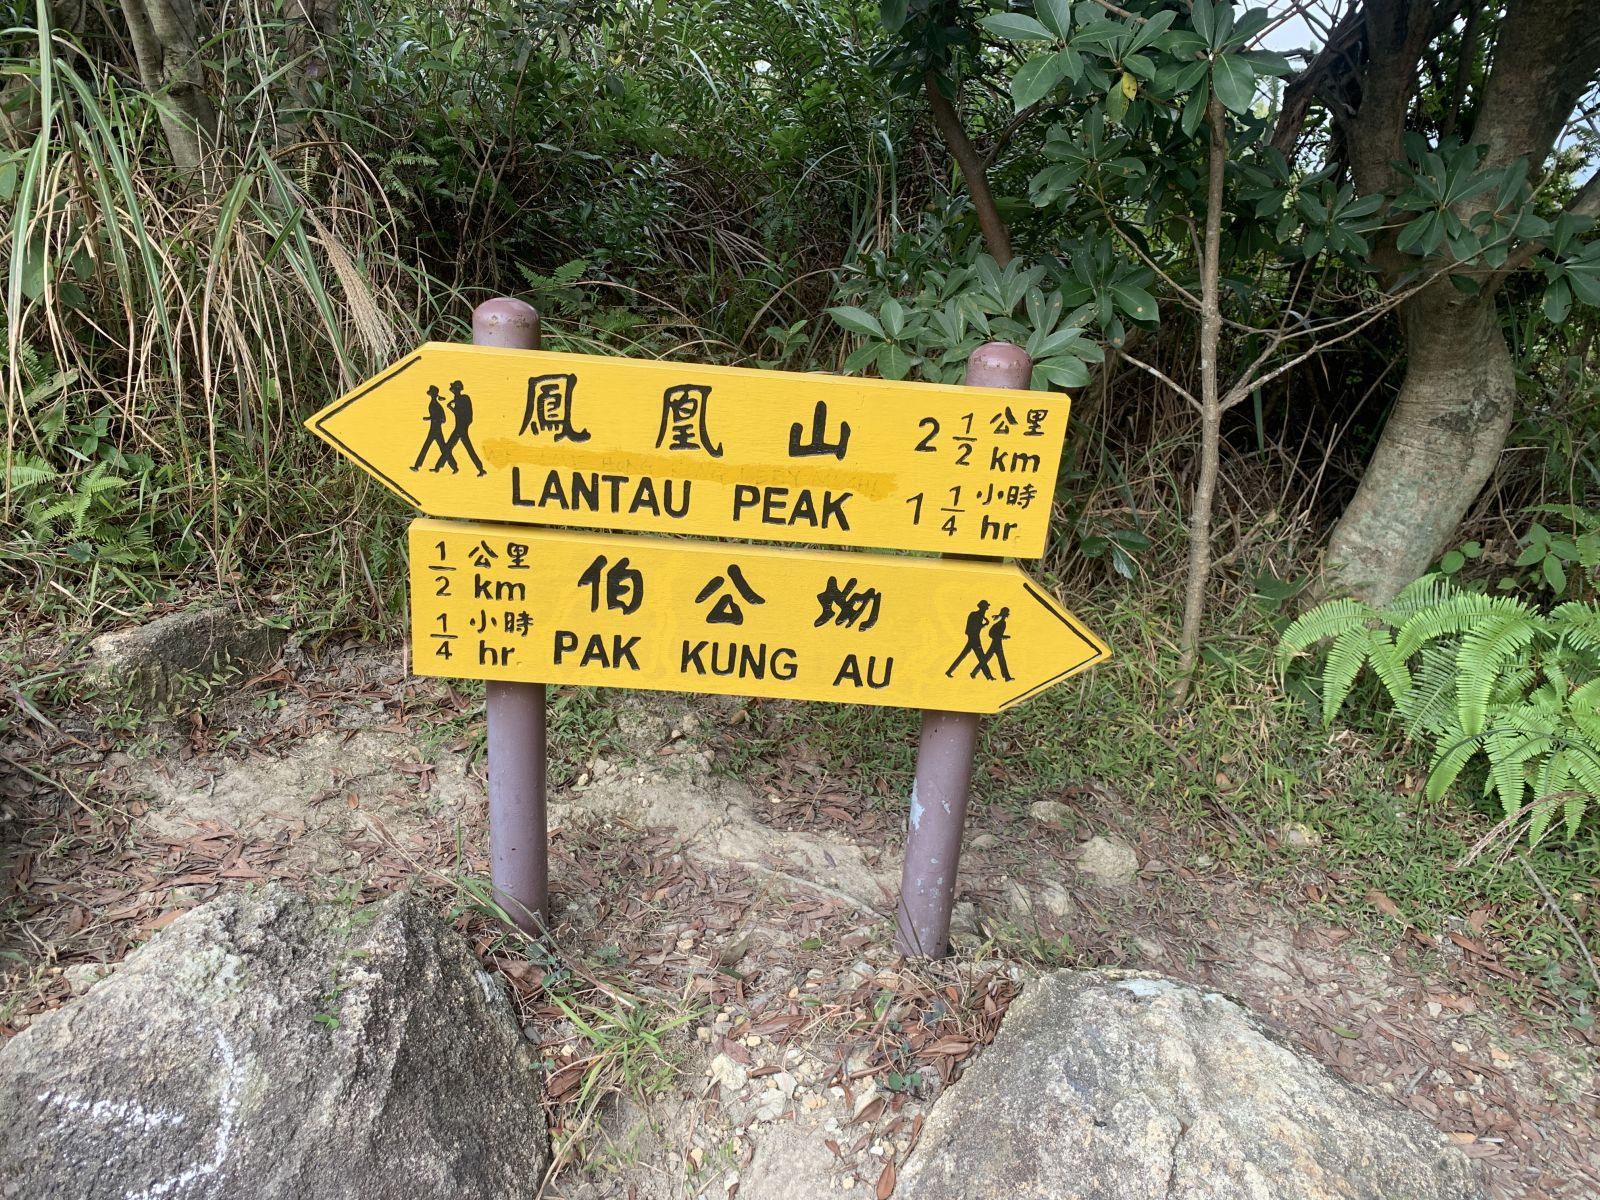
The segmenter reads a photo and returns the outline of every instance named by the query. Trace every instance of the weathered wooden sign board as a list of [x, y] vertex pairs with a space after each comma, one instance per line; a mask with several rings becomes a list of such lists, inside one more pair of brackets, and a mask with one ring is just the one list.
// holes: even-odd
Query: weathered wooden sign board
[[988, 713], [1009, 708], [1109, 655], [1103, 643], [1015, 567], [971, 562], [598, 535], [418, 519], [409, 533], [414, 672], [447, 677], [670, 690]]
[[308, 427], [403, 498], [431, 516], [719, 538], [1037, 558], [1044, 552], [1069, 401], [1065, 395], [430, 343], [309, 419]]

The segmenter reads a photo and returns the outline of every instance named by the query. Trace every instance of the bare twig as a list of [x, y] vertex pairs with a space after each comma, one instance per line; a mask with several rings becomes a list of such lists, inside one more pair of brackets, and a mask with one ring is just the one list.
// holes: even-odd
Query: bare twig
[[1600, 994], [1600, 970], [1585, 941], [1570, 918], [1561, 907], [1535, 870], [1527, 856], [1519, 856], [1519, 862], [1552, 912], [1565, 929], [1581, 953], [1590, 973], [1590, 978], [1594, 985], [1596, 994]]
[[1200, 402], [1195, 396], [1162, 371], [1123, 350], [1119, 350], [1120, 357], [1131, 365], [1151, 375], [1168, 386], [1172, 391], [1190, 404], [1197, 412], [1201, 410]]

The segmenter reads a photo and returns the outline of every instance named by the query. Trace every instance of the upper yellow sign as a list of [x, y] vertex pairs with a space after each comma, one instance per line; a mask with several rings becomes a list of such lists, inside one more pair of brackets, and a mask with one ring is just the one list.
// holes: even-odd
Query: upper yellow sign
[[461, 518], [727, 538], [1029, 557], [1044, 551], [1069, 403], [1065, 394], [935, 385], [677, 363], [428, 343], [410, 357], [313, 416], [306, 426], [426, 514]]
[[417, 520], [410, 527], [412, 666], [417, 674], [519, 682], [569, 683], [979, 712], [1010, 708], [1108, 656], [1105, 645], [1015, 566], [909, 557], [890, 557]]

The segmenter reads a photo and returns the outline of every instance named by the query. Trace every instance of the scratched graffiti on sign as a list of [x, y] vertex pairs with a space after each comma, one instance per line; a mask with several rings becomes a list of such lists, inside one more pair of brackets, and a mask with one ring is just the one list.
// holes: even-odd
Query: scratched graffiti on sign
[[310, 419], [307, 426], [415, 506], [434, 516], [752, 540], [1027, 557], [1043, 554], [1069, 403], [1063, 395], [430, 343]]
[[1108, 656], [1106, 646], [1016, 567], [979, 563], [544, 531], [423, 519], [412, 522], [410, 540], [413, 669], [417, 674], [510, 681], [583, 684], [984, 712], [1008, 708]]

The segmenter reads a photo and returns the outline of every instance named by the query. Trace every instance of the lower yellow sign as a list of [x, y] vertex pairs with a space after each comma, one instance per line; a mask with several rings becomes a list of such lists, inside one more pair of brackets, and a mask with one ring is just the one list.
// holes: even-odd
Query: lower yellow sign
[[414, 670], [418, 675], [620, 687], [980, 712], [1008, 709], [1109, 656], [1108, 648], [1018, 568], [991, 564], [574, 533], [419, 519], [409, 529]]

